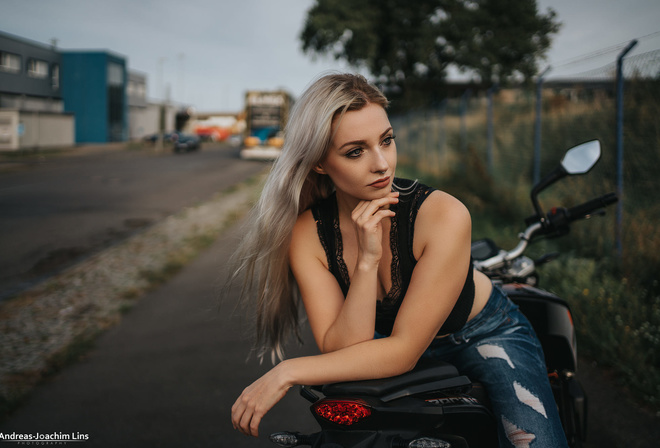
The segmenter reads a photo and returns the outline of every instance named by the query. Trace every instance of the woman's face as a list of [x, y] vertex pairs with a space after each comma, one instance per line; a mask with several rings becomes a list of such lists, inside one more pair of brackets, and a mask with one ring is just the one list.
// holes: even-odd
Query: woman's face
[[332, 130], [334, 136], [325, 157], [315, 170], [322, 174], [327, 174], [333, 182], [339, 194], [345, 194], [358, 200], [372, 200], [385, 196], [390, 192], [397, 161], [396, 148], [393, 131], [386, 112], [382, 106], [375, 104], [369, 104], [360, 110], [346, 112], [343, 117], [334, 119]]

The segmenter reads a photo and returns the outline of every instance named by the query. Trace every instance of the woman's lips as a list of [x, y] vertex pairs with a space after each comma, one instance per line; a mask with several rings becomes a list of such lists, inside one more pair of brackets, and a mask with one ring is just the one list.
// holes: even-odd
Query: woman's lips
[[383, 188], [388, 186], [389, 185], [390, 177], [388, 176], [383, 178], [382, 178], [368, 185], [375, 188]]

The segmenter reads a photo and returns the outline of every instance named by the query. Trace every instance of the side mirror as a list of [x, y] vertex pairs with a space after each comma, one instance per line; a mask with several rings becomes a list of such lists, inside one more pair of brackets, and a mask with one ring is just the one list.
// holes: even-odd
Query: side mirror
[[561, 162], [561, 165], [567, 174], [573, 175], [586, 173], [591, 170], [599, 159], [601, 154], [600, 142], [597, 140], [593, 140], [572, 148], [567, 152]]
[[568, 175], [584, 174], [591, 170], [600, 157], [601, 153], [600, 144], [598, 140], [593, 140], [569, 149], [565, 154], [560, 164], [536, 185], [532, 188], [531, 198], [537, 218], [543, 219], [543, 213], [538, 200], [538, 194], [549, 186]]

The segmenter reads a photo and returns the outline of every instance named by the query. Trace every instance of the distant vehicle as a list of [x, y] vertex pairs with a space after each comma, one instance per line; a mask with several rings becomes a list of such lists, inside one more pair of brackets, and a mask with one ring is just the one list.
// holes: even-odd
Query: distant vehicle
[[[155, 144], [158, 140], [160, 133], [155, 133], [143, 137], [142, 140], [147, 143]], [[176, 132], [165, 132], [167, 133], [163, 133], [163, 142], [165, 143], [172, 142], [172, 139]]]
[[240, 134], [233, 134], [235, 135], [231, 135], [228, 139], [228, 143], [233, 147], [237, 148], [241, 146], [243, 139]]
[[243, 141], [243, 148], [240, 153], [242, 158], [249, 159], [273, 159], [278, 157], [284, 142], [283, 133], [287, 121], [292, 100], [290, 95], [284, 91], [247, 91], [246, 96], [246, 128]]
[[195, 134], [205, 141], [223, 141], [227, 139], [231, 134], [230, 130], [222, 128], [210, 126], [211, 127], [204, 127], [200, 126], [195, 129]]
[[201, 145], [201, 141], [199, 137], [195, 135], [189, 134], [178, 133], [173, 139], [173, 146], [174, 152], [189, 152], [195, 150], [200, 149]]

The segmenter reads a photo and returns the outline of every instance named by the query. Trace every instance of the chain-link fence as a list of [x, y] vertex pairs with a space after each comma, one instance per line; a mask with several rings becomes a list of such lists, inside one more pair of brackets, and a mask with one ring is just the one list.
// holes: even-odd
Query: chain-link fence
[[[622, 64], [623, 81], [618, 86], [616, 62], [582, 73], [539, 81], [528, 88], [511, 88], [476, 92], [467, 89], [460, 97], [447, 100], [434, 109], [414, 111], [391, 118], [396, 133], [401, 165], [411, 167], [420, 178], [432, 177], [435, 182], [458, 176], [476, 177], [488, 185], [496, 185], [499, 191], [509, 191], [523, 199], [532, 182], [555, 167], [567, 149], [588, 140], [599, 139], [602, 146], [602, 158], [596, 168], [584, 179], [570, 179], [553, 188], [553, 199], [559, 199], [565, 205], [572, 205], [611, 191], [623, 192], [621, 199], [623, 232], [616, 232], [617, 223], [607, 219], [605, 245], [608, 250], [621, 244], [628, 260], [634, 257], [657, 265], [657, 254], [660, 250], [660, 233], [653, 228], [660, 219], [660, 94], [660, 50], [626, 58]], [[623, 86], [622, 114], [617, 113], [617, 92]], [[619, 157], [617, 134], [619, 127], [622, 131], [622, 157]]]
[[542, 268], [542, 286], [567, 299], [571, 306], [583, 353], [603, 364], [613, 367], [632, 391], [660, 411], [660, 283], [658, 279], [660, 235], [657, 229], [660, 215], [660, 50], [621, 59], [621, 84], [617, 80], [619, 47], [610, 64], [581, 73], [539, 79], [535, 85], [524, 88], [483, 91], [466, 90], [461, 96], [444, 102], [434, 109], [416, 111], [390, 118], [396, 134], [400, 176], [413, 177], [449, 192], [463, 201], [473, 214], [473, 235], [477, 238], [490, 237], [507, 249], [516, 244], [516, 234], [524, 225], [521, 219], [533, 214], [529, 193], [534, 179], [544, 176], [556, 166], [568, 148], [598, 138], [602, 149], [601, 160], [589, 174], [564, 179], [541, 193], [540, 202], [546, 211], [552, 206], [572, 206], [609, 192], [620, 192], [620, 211], [610, 206], [605, 217], [572, 227], [570, 237], [532, 246], [528, 254], [533, 257], [556, 249], [562, 254], [561, 263], [550, 263]]

